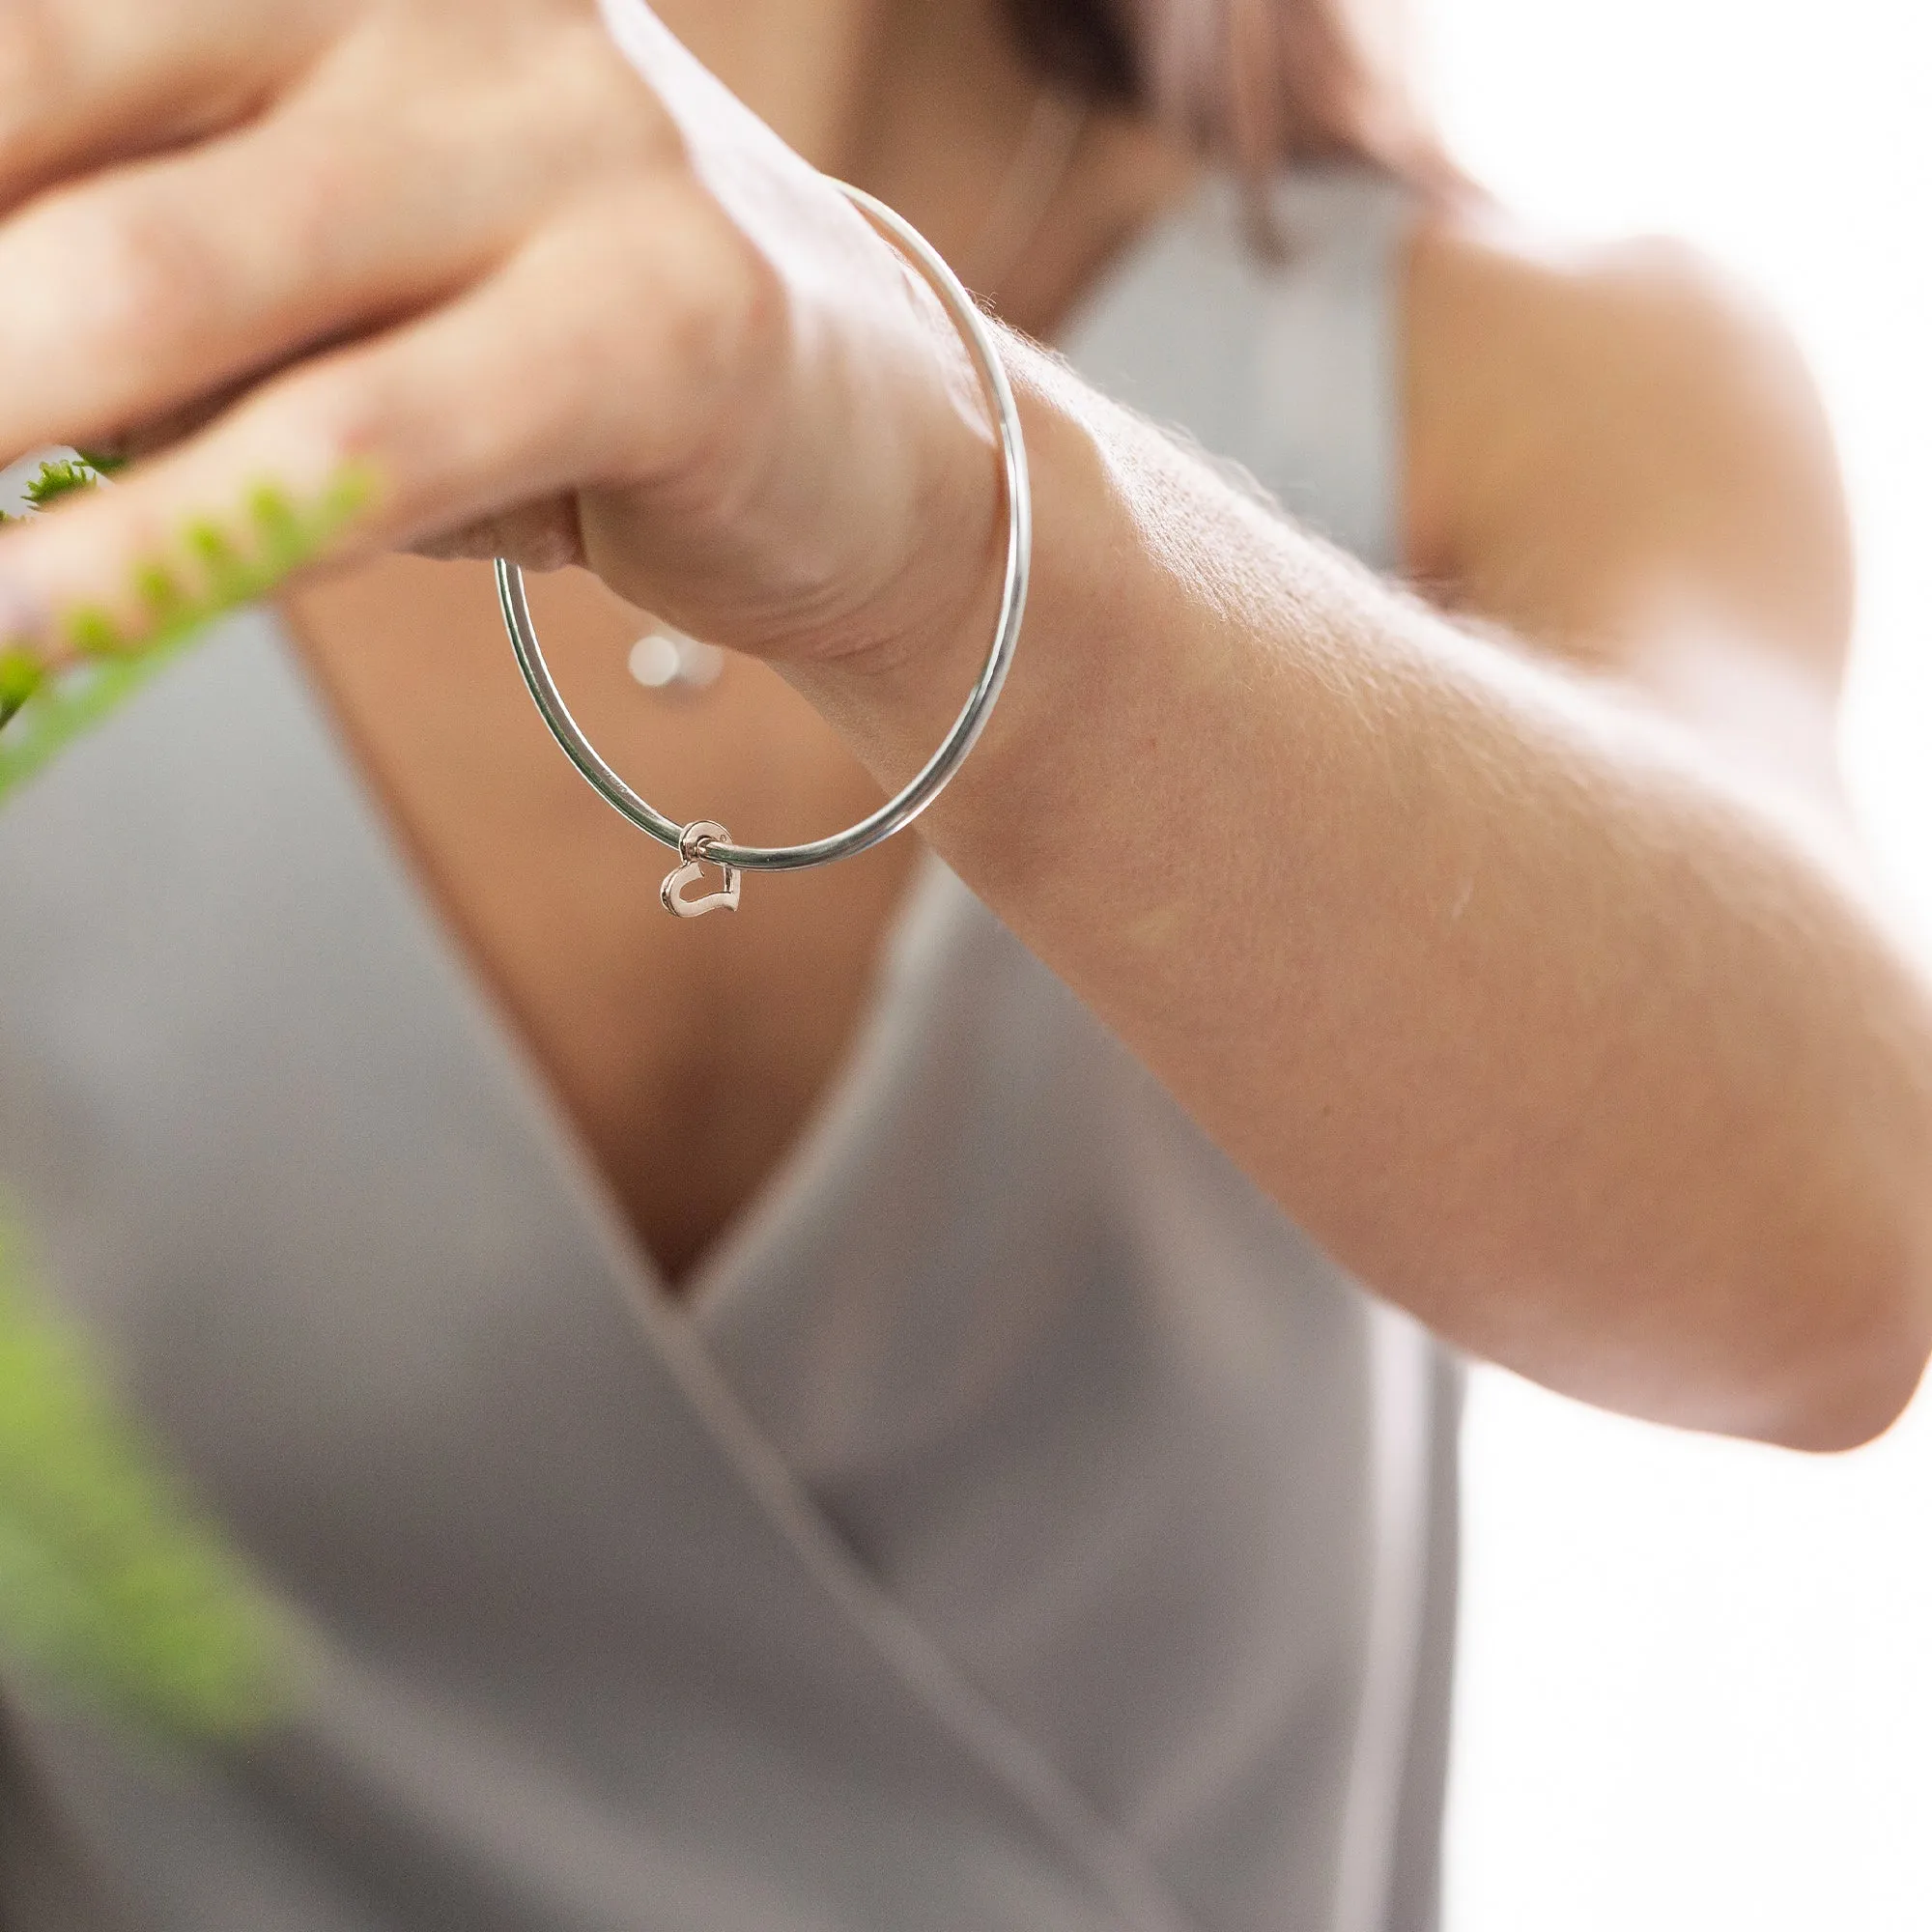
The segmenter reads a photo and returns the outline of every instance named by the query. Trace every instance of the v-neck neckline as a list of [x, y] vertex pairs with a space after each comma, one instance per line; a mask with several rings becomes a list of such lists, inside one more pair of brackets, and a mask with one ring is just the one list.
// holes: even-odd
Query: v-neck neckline
[[956, 882], [930, 848], [922, 851], [886, 921], [867, 971], [867, 985], [848, 1037], [797, 1128], [775, 1162], [686, 1271], [673, 1281], [639, 1233], [568, 1104], [481, 959], [437, 894], [423, 857], [393, 812], [356, 745], [327, 679], [311, 661], [290, 617], [278, 609], [271, 613], [275, 645], [299, 695], [301, 717], [328, 768], [353, 793], [373, 827], [378, 859], [421, 936], [463, 988], [513, 1081], [518, 1108], [623, 1252], [627, 1272], [668, 1317], [701, 1330], [712, 1303], [725, 1299], [804, 1204], [810, 1175], [830, 1164], [841, 1124], [852, 1119], [851, 1094], [864, 1081], [891, 1018], [893, 984], [917, 935]]

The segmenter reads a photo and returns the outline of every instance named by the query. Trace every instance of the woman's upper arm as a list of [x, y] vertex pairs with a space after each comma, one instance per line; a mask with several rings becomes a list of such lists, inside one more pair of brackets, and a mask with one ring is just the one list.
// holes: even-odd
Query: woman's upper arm
[[1630, 684], [1757, 774], [1834, 798], [1833, 708], [1853, 623], [1852, 548], [1837, 461], [1813, 383], [1790, 337], [1763, 306], [1681, 245], [1655, 241], [1567, 252], [1534, 246], [1482, 217], [1426, 222], [1411, 246], [1407, 341], [1407, 560], [1419, 583], [1452, 610], [1503, 629], [1524, 643]]

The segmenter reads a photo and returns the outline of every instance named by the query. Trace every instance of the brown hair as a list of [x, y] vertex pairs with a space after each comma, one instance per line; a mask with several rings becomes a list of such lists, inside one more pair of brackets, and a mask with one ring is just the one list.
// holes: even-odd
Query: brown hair
[[1024, 49], [1048, 81], [1097, 103], [1153, 113], [1181, 129], [1203, 153], [1253, 178], [1293, 161], [1347, 158], [1362, 161], [1428, 186], [1442, 187], [1457, 174], [1409, 80], [1399, 0], [1004, 0]]

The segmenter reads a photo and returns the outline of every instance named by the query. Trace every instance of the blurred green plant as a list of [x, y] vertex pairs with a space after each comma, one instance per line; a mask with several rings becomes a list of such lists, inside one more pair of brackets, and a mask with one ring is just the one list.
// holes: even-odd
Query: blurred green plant
[[[212, 518], [187, 523], [171, 557], [146, 559], [134, 570], [131, 605], [141, 615], [131, 624], [97, 605], [66, 612], [60, 634], [74, 661], [64, 670], [49, 672], [35, 650], [16, 641], [0, 646], [0, 798], [33, 776], [78, 736], [112, 714], [220, 616], [268, 594], [294, 571], [323, 555], [373, 495], [366, 471], [350, 465], [312, 502], [302, 503], [274, 482], [257, 484], [242, 507], [242, 541]], [[27, 501], [38, 510], [77, 490], [94, 487], [114, 465], [109, 458], [77, 454], [74, 458], [48, 460], [26, 488]]]
[[129, 1723], [172, 1739], [247, 1734], [285, 1708], [292, 1680], [287, 1638], [242, 1566], [200, 1518], [113, 1405], [78, 1336], [49, 1312], [30, 1283], [17, 1237], [0, 1228], [0, 1652]]
[[[294, 1682], [290, 1640], [242, 1568], [116, 1407], [80, 1334], [53, 1315], [29, 1280], [19, 1241], [0, 1216], [0, 1654], [144, 1731], [178, 1740], [245, 1735], [286, 1708]], [[0, 645], [0, 799], [39, 772], [74, 738], [114, 712], [222, 614], [260, 597], [324, 552], [370, 497], [367, 477], [348, 470], [315, 502], [302, 505], [275, 484], [258, 485], [244, 501], [241, 541], [211, 519], [188, 525], [172, 558], [146, 561], [134, 574], [131, 624], [94, 607], [68, 613], [61, 630], [73, 663], [50, 672], [25, 644]], [[81, 453], [45, 462], [23, 493], [32, 513], [97, 483], [115, 466], [109, 457]]]

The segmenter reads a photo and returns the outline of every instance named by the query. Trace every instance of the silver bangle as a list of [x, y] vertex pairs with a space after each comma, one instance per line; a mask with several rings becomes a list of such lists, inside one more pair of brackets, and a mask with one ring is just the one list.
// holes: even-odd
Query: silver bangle
[[[805, 843], [774, 847], [737, 846], [715, 821], [699, 819], [682, 827], [653, 808], [608, 764], [574, 720], [547, 665], [530, 617], [522, 570], [506, 558], [496, 559], [496, 576], [504, 619], [524, 678], [549, 729], [583, 777], [622, 816], [678, 854], [682, 865], [665, 880], [660, 896], [668, 911], [682, 918], [737, 906], [742, 870], [802, 870], [856, 856], [906, 827], [939, 795], [973, 748], [1001, 691], [1019, 638], [1027, 596], [1032, 548], [1032, 502], [1026, 451], [1017, 406], [990, 327], [972, 298], [937, 251], [896, 213], [860, 189], [836, 182], [842, 192], [912, 259], [961, 331], [996, 411], [1008, 513], [1006, 576], [997, 627], [988, 656], [957, 720], [928, 762], [895, 797], [843, 832]], [[684, 887], [698, 880], [703, 862], [717, 867], [724, 875], [723, 889], [695, 899], [684, 897]]]

